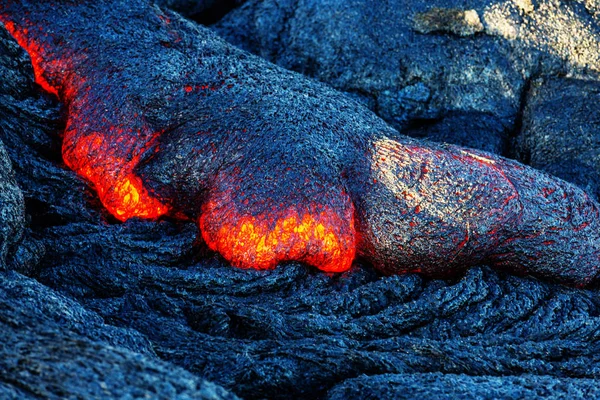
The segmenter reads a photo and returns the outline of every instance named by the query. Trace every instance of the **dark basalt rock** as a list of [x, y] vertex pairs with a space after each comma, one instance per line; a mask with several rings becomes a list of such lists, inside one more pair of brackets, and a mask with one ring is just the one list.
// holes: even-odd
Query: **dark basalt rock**
[[333, 389], [328, 396], [328, 400], [362, 399], [366, 400], [391, 399], [416, 399], [414, 398], [447, 400], [464, 399], [502, 399], [511, 400], [548, 398], [559, 399], [573, 399], [593, 398], [600, 395], [596, 381], [592, 379], [586, 380], [581, 380], [574, 386], [570, 379], [551, 378], [525, 374], [517, 377], [481, 377], [475, 376], [432, 373], [430, 374], [408, 374], [364, 376], [346, 381]]
[[[101, 212], [88, 206], [93, 199], [90, 190], [86, 184], [64, 168], [60, 155], [59, 133], [64, 127], [59, 104], [55, 99], [35, 89], [31, 64], [29, 58], [4, 29], [0, 29], [0, 72], [2, 77], [0, 84], [0, 138], [6, 146], [7, 152], [11, 159], [17, 181], [23, 193], [27, 208], [28, 232], [18, 249], [12, 253], [10, 257], [12, 268], [24, 272], [31, 272], [44, 253], [44, 248], [30, 231], [38, 226], [62, 225], [79, 220], [98, 222]], [[49, 182], [58, 182], [74, 189], [62, 191], [49, 190], [47, 186]]]
[[[34, 280], [14, 272], [0, 271], [0, 382], [0, 397], [20, 399], [31, 398], [137, 398], [148, 397], [166, 399], [232, 399], [237, 398], [223, 389], [171, 364], [158, 359], [150, 341], [137, 331], [105, 324], [102, 316], [85, 308], [81, 304]], [[38, 276], [44, 263], [60, 262], [60, 257], [52, 258], [58, 253], [68, 260], [75, 254], [83, 256], [88, 264], [94, 260], [105, 266], [107, 262], [94, 257], [85, 246], [95, 233], [107, 228], [87, 186], [71, 172], [60, 166], [60, 158], [56, 144], [61, 126], [58, 104], [34, 89], [31, 67], [28, 58], [4, 30], [0, 29], [0, 138], [7, 145], [8, 152], [0, 142], [0, 263], [3, 270], [7, 254], [10, 268]], [[66, 254], [65, 238], [75, 238], [70, 232], [87, 233], [78, 237], [70, 255]], [[143, 245], [130, 258], [140, 259], [140, 254], [147, 254]], [[52, 237], [62, 245], [52, 253]], [[160, 250], [147, 255], [152, 259], [160, 259]], [[111, 294], [105, 287], [98, 295], [104, 297]], [[10, 155], [16, 174], [12, 173], [11, 164], [6, 153]], [[25, 189], [22, 194], [13, 177]], [[148, 243], [146, 247], [158, 249], [154, 244]], [[89, 275], [90, 281], [97, 281], [96, 277]], [[81, 289], [71, 288], [74, 292], [82, 293]], [[27, 213], [27, 224], [25, 224], [25, 205]], [[24, 230], [26, 236], [19, 242]]]
[[600, 125], [600, 83], [596, 81], [571, 79], [545, 78], [533, 82], [527, 97], [527, 104], [524, 111], [522, 129], [516, 139], [516, 152], [520, 159], [537, 168], [577, 184], [595, 197], [600, 198]]
[[[518, 128], [523, 99], [529, 80], [542, 75], [598, 76], [600, 68], [599, 53], [598, 11], [593, 2], [468, 0], [460, 3], [450, 0], [416, 2], [397, 0], [385, 2], [374, 7], [370, 2], [361, 0], [332, 0], [325, 3], [318, 0], [250, 0], [217, 23], [214, 28], [222, 37], [239, 46], [287, 68], [301, 72], [361, 98], [386, 121], [401, 130], [416, 123], [437, 124], [445, 120], [443, 140], [461, 144], [466, 142], [461, 134], [453, 140], [452, 131], [466, 131], [464, 121], [455, 117], [456, 113], [481, 114], [498, 120], [488, 133], [474, 129], [466, 143], [478, 148], [487, 141], [505, 143], [496, 150], [509, 150], [506, 144], [507, 134]], [[432, 134], [432, 139], [440, 138], [437, 128]]]
[[148, 340], [134, 330], [117, 328], [104, 324], [100, 316], [83, 308], [79, 303], [63, 296], [33, 280], [12, 272], [0, 272], [0, 329], [2, 333], [2, 342], [0, 346], [0, 397], [7, 399], [43, 398], [48, 399], [83, 398], [133, 398], [231, 400], [238, 399], [222, 388], [203, 380], [183, 369], [157, 359]]
[[25, 225], [24, 202], [22, 193], [15, 181], [10, 159], [9, 159], [3, 144], [0, 140], [0, 272], [6, 268], [6, 257], [10, 256], [11, 258], [22, 236]]
[[[85, 183], [61, 164], [58, 136], [62, 129], [60, 107], [50, 98], [34, 90], [33, 77], [25, 56], [0, 28], [0, 61], [0, 87], [12, 94], [0, 103], [0, 139], [5, 143], [27, 203], [27, 232], [10, 266], [28, 274], [27, 278], [13, 271], [0, 276], [0, 331], [8, 333], [0, 341], [0, 378], [0, 396], [14, 398], [127, 395], [209, 397], [213, 388], [200, 378], [207, 378], [246, 398], [401, 398], [413, 393], [424, 399], [439, 399], [445, 394], [492, 397], [547, 398], [592, 398], [597, 395], [595, 382], [600, 376], [600, 303], [597, 290], [581, 290], [495, 272], [486, 267], [474, 268], [462, 279], [453, 281], [427, 280], [413, 274], [385, 278], [361, 263], [345, 274], [329, 276], [293, 262], [272, 271], [240, 271], [192, 246], [196, 233], [194, 224], [165, 219], [157, 223], [132, 220], [120, 224], [106, 213]], [[105, 386], [93, 368], [103, 372]], [[72, 376], [83, 376], [72, 387]], [[81, 385], [85, 379], [98, 384]]]
[[[7, 256], [12, 259], [17, 245], [22, 237], [25, 226], [24, 200], [23, 195], [15, 180], [12, 164], [1, 138], [0, 141], [0, 272], [6, 268]], [[0, 32], [7, 46], [0, 48], [0, 71], [5, 72], [4, 79], [0, 79], [0, 111], [4, 111], [5, 105], [10, 103], [13, 99], [11, 95], [17, 93], [19, 89], [11, 88], [10, 84], [26, 86], [27, 80], [15, 70], [22, 65], [17, 56], [25, 58], [22, 52], [14, 42], [9, 43], [5, 32]], [[5, 128], [5, 118], [0, 118], [0, 134]]]

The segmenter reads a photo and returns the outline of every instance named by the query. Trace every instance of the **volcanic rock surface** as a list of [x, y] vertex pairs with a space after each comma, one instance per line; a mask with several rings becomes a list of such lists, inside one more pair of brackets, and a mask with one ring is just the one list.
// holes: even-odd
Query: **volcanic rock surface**
[[531, 165], [561, 178], [575, 183], [597, 198], [600, 198], [600, 137], [599, 133], [600, 125], [600, 82], [593, 80], [569, 79], [560, 79], [553, 77], [545, 77], [533, 81], [527, 95], [528, 100], [523, 115], [523, 126], [516, 138], [515, 149], [519, 158], [526, 161]]
[[[25, 196], [26, 224], [20, 215], [21, 201], [8, 166], [1, 162], [2, 198], [0, 218], [8, 229], [0, 232], [9, 269], [0, 275], [0, 332], [7, 332], [0, 343], [0, 395], [8, 398], [153, 396], [167, 398], [229, 398], [226, 391], [202, 379], [207, 379], [244, 398], [441, 398], [455, 396], [491, 398], [592, 398], [598, 395], [600, 368], [600, 303], [597, 290], [581, 290], [495, 272], [484, 266], [470, 270], [461, 280], [428, 280], [412, 274], [384, 277], [360, 262], [344, 274], [330, 276], [293, 262], [271, 271], [237, 270], [197, 245], [195, 224], [164, 219], [156, 223], [132, 219], [122, 224], [104, 211], [93, 191], [60, 161], [60, 136], [65, 124], [59, 104], [35, 86], [28, 58], [4, 30], [0, 31], [0, 136], [13, 165], [15, 180]], [[520, 114], [524, 114], [523, 132], [532, 130], [538, 114], [545, 112], [543, 102], [531, 101], [527, 81], [532, 77], [515, 71], [512, 62], [490, 63], [498, 70], [477, 85], [465, 85], [475, 93], [462, 97], [443, 81], [449, 77], [432, 74], [420, 78], [435, 105], [424, 104], [426, 93], [417, 82], [408, 92], [410, 99], [395, 105], [411, 112], [383, 111], [381, 115], [424, 137], [430, 131], [447, 141], [457, 124], [463, 141], [517, 154], [509, 140], [469, 138], [490, 131], [497, 137], [521, 136]], [[411, 65], [428, 65], [418, 58], [432, 55], [475, 46], [463, 64], [454, 65], [450, 56], [435, 61], [449, 72], [488, 64], [502, 53], [497, 46], [513, 39], [488, 37], [489, 24], [480, 16], [486, 31], [465, 37], [438, 31], [425, 35], [411, 30]], [[573, 29], [573, 40], [591, 41], [595, 36], [585, 36], [598, 20], [589, 3], [532, 2], [510, 3], [524, 19], [555, 6], [569, 15], [559, 22]], [[299, 18], [283, 21], [263, 10], [261, 22], [282, 33], [296, 20], [323, 33], [318, 21], [345, 21], [345, 13], [330, 17], [327, 3], [304, 17], [300, 6], [283, 1], [246, 2], [249, 6], [295, 13]], [[566, 102], [556, 88], [588, 84], [559, 79], [548, 91], [555, 94], [565, 118], [578, 114], [589, 100], [574, 89]], [[345, 37], [346, 46], [367, 46], [374, 32], [390, 38], [391, 27], [384, 23], [370, 26], [371, 36]], [[539, 52], [561, 71], [576, 73], [576, 63], [540, 48]], [[336, 65], [346, 82], [362, 82], [352, 76], [353, 63], [362, 60], [341, 57]], [[518, 46], [506, 51], [514, 62], [530, 65], [531, 48]], [[371, 14], [386, 11], [366, 6], [350, 13], [354, 29]], [[234, 23], [235, 11], [227, 22], [228, 29], [261, 37], [247, 21]], [[578, 143], [578, 129], [562, 129], [554, 122], [555, 134]], [[392, 69], [385, 60], [371, 55], [370, 73]], [[368, 104], [383, 104], [387, 94], [380, 98], [354, 91]], [[527, 149], [542, 146], [538, 133], [527, 133]], [[321, 58], [332, 58], [333, 51], [323, 43], [314, 46]], [[594, 168], [585, 152], [579, 159], [576, 150], [569, 158]], [[280, 40], [277, 51], [294, 51], [298, 46]], [[587, 79], [595, 79], [591, 60], [585, 72]], [[587, 44], [579, 55], [594, 54], [594, 46]], [[498, 78], [515, 91], [510, 98]], [[535, 73], [542, 77], [557, 69], [542, 69]], [[469, 107], [454, 107], [456, 102], [469, 102]], [[581, 116], [568, 127], [583, 124]], [[333, 85], [352, 93], [351, 86]], [[477, 129], [468, 130], [470, 116]], [[352, 29], [343, 29], [344, 35], [353, 35]], [[428, 11], [418, 3], [418, 12]]]
[[0, 141], [0, 270], [6, 270], [6, 261], [7, 256], [12, 256], [16, 250], [16, 246], [20, 241], [25, 225], [25, 212], [24, 201], [22, 193], [15, 181], [11, 163], [4, 146]]
[[[5, 30], [0, 28], [0, 201], [0, 333], [0, 397], [8, 399], [43, 398], [97, 398], [232, 399], [237, 397], [189, 372], [159, 359], [150, 341], [134, 329], [122, 328], [105, 322], [103, 316], [84, 306], [74, 297], [68, 297], [34, 279], [42, 270], [43, 259], [61, 262], [46, 250], [53, 246], [45, 241], [56, 234], [55, 240], [62, 241], [59, 237], [77, 239], [74, 251], [90, 260], [95, 257], [85, 249], [85, 233], [89, 234], [105, 225], [97, 207], [90, 207], [90, 191], [82, 181], [61, 165], [56, 141], [62, 125], [58, 104], [34, 87], [32, 69], [28, 58]], [[72, 235], [61, 228], [73, 229], [80, 235]], [[51, 227], [61, 227], [53, 235]], [[14, 174], [7, 153], [15, 167]], [[7, 260], [11, 270], [4, 270]]]
[[[388, 122], [408, 134], [413, 134], [412, 126], [417, 124], [416, 136], [427, 136], [430, 126], [432, 139], [490, 149], [514, 156], [509, 140], [519, 130], [521, 113], [530, 81], [541, 76], [567, 76], [597, 79], [600, 68], [600, 32], [598, 28], [599, 6], [592, 1], [504, 0], [439, 0], [424, 2], [394, 0], [383, 2], [376, 7], [362, 0], [249, 0], [219, 21], [213, 28], [224, 38], [281, 66], [304, 73], [362, 100]], [[439, 123], [449, 126], [444, 135], [439, 134]], [[469, 124], [456, 115], [468, 114]]]

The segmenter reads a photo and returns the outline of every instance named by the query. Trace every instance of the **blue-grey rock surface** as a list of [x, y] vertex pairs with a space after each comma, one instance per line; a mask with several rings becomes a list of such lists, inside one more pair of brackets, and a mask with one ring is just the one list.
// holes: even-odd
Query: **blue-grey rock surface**
[[[458, 143], [512, 155], [510, 146], [505, 145], [518, 127], [527, 89], [532, 79], [546, 75], [598, 77], [600, 68], [598, 18], [598, 5], [591, 1], [507, 0], [439, 0], [424, 2], [393, 0], [374, 4], [363, 0], [249, 0], [226, 16], [214, 26], [217, 32], [231, 42], [289, 69], [298, 71], [325, 82], [338, 89], [360, 98], [389, 123], [411, 135], [411, 125], [421, 125], [415, 136], [428, 135], [427, 127], [432, 126], [431, 139]], [[473, 122], [465, 126], [464, 121], [456, 118], [456, 113], [466, 113]], [[447, 133], [440, 137], [438, 130], [440, 121], [448, 126]], [[469, 131], [469, 141], [465, 141], [464, 131]]]
[[[12, 162], [3, 143], [0, 138], [0, 271], [6, 270], [7, 257], [12, 258], [25, 228], [25, 206], [22, 192], [15, 179]], [[0, 67], [5, 74], [0, 81], [0, 107], [4, 108], [4, 105], [10, 105], [17, 90], [11, 90], [11, 85], [26, 85], [28, 79], [18, 79], [23, 77], [16, 71], [21, 64], [18, 56], [23, 54], [14, 43], [8, 44], [0, 54]], [[0, 118], [0, 131], [4, 129], [5, 118]]]
[[[594, 379], [581, 380], [576, 383], [569, 379], [546, 377], [536, 377], [526, 374], [520, 376], [500, 377], [461, 375], [434, 373], [425, 373], [421, 374], [389, 374], [374, 376], [363, 376], [345, 381], [330, 391], [328, 400], [339, 400], [355, 398], [374, 400], [385, 398], [394, 400], [424, 398], [436, 398], [442, 400], [469, 399], [509, 399], [513, 400], [536, 398], [566, 399], [587, 397], [595, 398], [600, 395], [597, 383]], [[537, 384], [530, 384], [533, 379]]]
[[[0, 330], [0, 399], [46, 398], [51, 399], [149, 398], [218, 400], [238, 398], [224, 389], [158, 357], [150, 340], [137, 330], [106, 322], [102, 315], [83, 305], [77, 297], [67, 296], [33, 278], [41, 273], [44, 260], [52, 264], [61, 260], [52, 258], [48, 228], [60, 226], [58, 235], [67, 238], [69, 228], [82, 233], [87, 223], [91, 229], [101, 229], [106, 223], [90, 199], [90, 191], [83, 182], [61, 165], [56, 139], [62, 125], [58, 105], [34, 88], [32, 71], [29, 60], [4, 29], [0, 29]], [[86, 239], [79, 236], [74, 252], [85, 255], [89, 264], [104, 263], [85, 248]], [[99, 296], [110, 296], [110, 292], [105, 292]]]
[[527, 96], [528, 100], [524, 111], [522, 128], [516, 138], [515, 149], [520, 159], [537, 168], [564, 179], [575, 183], [597, 198], [600, 198], [600, 155], [598, 150], [600, 146], [600, 81], [547, 77], [533, 81]]
[[3, 143], [0, 140], [0, 272], [6, 268], [7, 256], [12, 257], [25, 228], [25, 211], [23, 195], [14, 178], [14, 174], [11, 163]]
[[[172, 221], [118, 223], [103, 210], [92, 190], [60, 161], [60, 134], [63, 128], [60, 105], [35, 87], [27, 56], [0, 28], [0, 137], [14, 166], [15, 182], [6, 168], [0, 171], [0, 181], [22, 189], [26, 211], [26, 224], [18, 216], [19, 201], [1, 204], [2, 215], [8, 209], [15, 227], [6, 234], [8, 271], [0, 273], [0, 398], [105, 398], [110, 397], [229, 398], [233, 392], [243, 398], [398, 398], [595, 398], [600, 390], [600, 302], [597, 289], [583, 290], [497, 273], [482, 265], [454, 281], [428, 280], [412, 274], [387, 277], [358, 262], [349, 273], [330, 276], [298, 264], [281, 265], [275, 271], [239, 271], [195, 244], [195, 224]], [[221, 23], [221, 32], [254, 42], [252, 50], [285, 66], [321, 79], [357, 98], [406, 131], [510, 154], [529, 154], [533, 165], [535, 149], [543, 149], [561, 165], [562, 143], [576, 142], [592, 97], [595, 83], [564, 79], [561, 74], [595, 80], [597, 11], [591, 2], [445, 2], [437, 4], [389, 2], [375, 8], [370, 1], [248, 1]], [[478, 11], [480, 27], [472, 13], [445, 13], [462, 16], [468, 25], [412, 17], [434, 6]], [[573, 151], [569, 158], [593, 170], [594, 142], [590, 139], [584, 152]], [[548, 122], [553, 139], [545, 143], [536, 128]], [[554, 105], [546, 104], [540, 93], [556, 100]], [[557, 94], [569, 93], [568, 102]], [[405, 58], [393, 58], [400, 50]]]

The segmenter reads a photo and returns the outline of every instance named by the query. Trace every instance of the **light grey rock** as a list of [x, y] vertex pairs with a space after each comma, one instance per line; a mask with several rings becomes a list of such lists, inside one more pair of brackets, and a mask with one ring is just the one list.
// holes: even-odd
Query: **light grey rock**
[[564, 179], [575, 183], [597, 198], [600, 198], [600, 82], [596, 81], [547, 77], [534, 81], [527, 97], [527, 105], [524, 111], [522, 129], [516, 139], [516, 152], [520, 159], [537, 168]]

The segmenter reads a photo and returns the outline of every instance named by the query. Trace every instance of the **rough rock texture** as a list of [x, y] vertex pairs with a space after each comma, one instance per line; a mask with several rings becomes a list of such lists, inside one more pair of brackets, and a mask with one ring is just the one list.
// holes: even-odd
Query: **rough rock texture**
[[[15, 180], [11, 161], [3, 143], [0, 138], [0, 272], [6, 268], [7, 257], [12, 258], [25, 228], [25, 211], [23, 195]], [[27, 79], [17, 72], [19, 67], [25, 65], [23, 53], [14, 42], [8, 43], [5, 36], [3, 46], [0, 52], [0, 68], [5, 74], [0, 81], [0, 115], [6, 116], [10, 105], [14, 100], [13, 96], [20, 90], [10, 86], [27, 85]], [[7, 129], [7, 118], [0, 118], [0, 137], [3, 130]]]
[[516, 151], [520, 159], [537, 168], [577, 184], [595, 197], [600, 199], [600, 116], [600, 82], [596, 81], [571, 79], [560, 79], [548, 77], [534, 81], [531, 86], [523, 116], [523, 127], [516, 139]]
[[[137, 331], [105, 324], [101, 316], [38, 282], [15, 272], [0, 271], [0, 397], [17, 399], [32, 398], [97, 398], [234, 399], [225, 390], [171, 364], [158, 360], [150, 341]], [[104, 224], [98, 207], [93, 207], [89, 190], [83, 182], [61, 166], [56, 144], [61, 127], [58, 104], [34, 89], [31, 66], [28, 58], [4, 30], [0, 30], [0, 139], [5, 142], [16, 171], [16, 179], [24, 190], [25, 201], [15, 182], [8, 158], [0, 142], [0, 209], [2, 264], [7, 251], [10, 268], [31, 274], [38, 274], [41, 260], [53, 262], [51, 253], [47, 252], [49, 235], [43, 233], [47, 227], [62, 226], [64, 230], [58, 234], [65, 238], [69, 230], [92, 222], [95, 228], [100, 229]], [[24, 228], [24, 204], [26, 204], [28, 225], [24, 240], [15, 248]], [[85, 250], [80, 237], [75, 250], [76, 255]], [[88, 263], [95, 258], [90, 252], [87, 256]]]
[[22, 193], [15, 181], [10, 159], [9, 159], [3, 144], [0, 140], [0, 272], [6, 268], [6, 258], [13, 255], [20, 240], [25, 226], [24, 202]]
[[[519, 125], [519, 112], [529, 80], [542, 75], [597, 76], [600, 69], [598, 6], [590, 1], [471, 0], [458, 2], [450, 0], [419, 2], [396, 0], [383, 2], [376, 7], [364, 0], [251, 0], [229, 14], [214, 27], [218, 33], [230, 41], [284, 67], [304, 73], [360, 98], [388, 122], [403, 130], [413, 119], [437, 121], [447, 119], [453, 130], [464, 131], [464, 123], [453, 116], [458, 112], [483, 115], [488, 121], [496, 119], [495, 128], [489, 131], [477, 131], [479, 138], [471, 144], [478, 148], [480, 143], [502, 141]], [[455, 140], [446, 135], [442, 140], [461, 143], [462, 134]], [[511, 150], [506, 146], [499, 146], [498, 150]], [[426, 135], [426, 130], [422, 129], [417, 133]]]
[[[467, 399], [509, 399], [513, 400], [550, 398], [555, 399], [588, 398], [597, 398], [600, 394], [597, 382], [593, 379], [581, 380], [576, 385], [569, 379], [542, 377], [534, 377], [530, 375], [526, 375], [515, 377], [481, 377], [477, 376], [431, 373], [425, 374], [387, 374], [375, 376], [364, 376], [346, 381], [330, 391], [328, 400], [361, 399], [369, 400], [388, 399], [399, 399], [436, 398], [442, 400]], [[536, 385], [531, 385], [531, 379], [538, 381]]]
[[[0, 88], [13, 94], [0, 103], [0, 133], [15, 167], [16, 178], [26, 197], [29, 230], [12, 265], [30, 277], [11, 272], [0, 277], [0, 329], [12, 338], [0, 340], [1, 365], [36, 353], [35, 364], [19, 364], [10, 374], [0, 371], [0, 397], [34, 397], [44, 393], [56, 397], [102, 395], [104, 390], [132, 388], [130, 394], [141, 393], [142, 384], [159, 376], [166, 396], [175, 388], [191, 394], [207, 388], [198, 377], [211, 380], [246, 398], [404, 398], [440, 399], [445, 395], [488, 398], [592, 398], [598, 395], [600, 372], [600, 303], [597, 290], [581, 290], [500, 274], [485, 267], [472, 269], [463, 279], [453, 281], [425, 280], [413, 274], [384, 278], [365, 265], [357, 265], [344, 275], [328, 276], [294, 263], [273, 271], [241, 271], [191, 245], [195, 238], [195, 225], [167, 220], [156, 223], [133, 221], [118, 223], [103, 210], [90, 188], [61, 164], [58, 137], [63, 128], [57, 103], [33, 89], [33, 76], [26, 57], [0, 28]], [[66, 376], [52, 373], [58, 359], [66, 363], [65, 370], [96, 380], [85, 364], [105, 368], [112, 378], [86, 388], [52, 384]], [[120, 376], [97, 356], [98, 352], [123, 366]], [[47, 336], [68, 345], [55, 354]], [[77, 363], [80, 348], [87, 352], [86, 362]], [[129, 377], [140, 378], [129, 386], [122, 383]], [[29, 367], [51, 375], [27, 373]], [[171, 365], [156, 361], [154, 353]], [[195, 378], [172, 364], [187, 369]], [[74, 341], [79, 351], [73, 356]]]
[[182, 369], [157, 359], [148, 340], [134, 330], [117, 328], [105, 324], [99, 315], [83, 308], [78, 302], [67, 298], [33, 280], [13, 272], [1, 272], [0, 277], [0, 328], [2, 335], [0, 346], [0, 396], [6, 399], [45, 398], [54, 399], [77, 398], [128, 398], [197, 399], [212, 400], [237, 398], [218, 386], [205, 381]]

